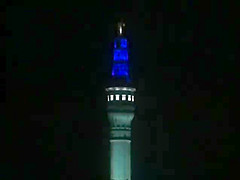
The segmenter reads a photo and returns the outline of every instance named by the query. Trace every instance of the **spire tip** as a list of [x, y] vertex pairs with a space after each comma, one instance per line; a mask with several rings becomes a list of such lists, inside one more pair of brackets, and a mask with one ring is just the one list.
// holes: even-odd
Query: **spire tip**
[[118, 34], [121, 35], [123, 34], [123, 28], [125, 27], [125, 23], [122, 21], [118, 23]]

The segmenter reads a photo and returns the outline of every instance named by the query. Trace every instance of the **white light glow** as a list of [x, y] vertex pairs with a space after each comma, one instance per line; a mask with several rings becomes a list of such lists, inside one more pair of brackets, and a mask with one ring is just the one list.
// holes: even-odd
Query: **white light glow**
[[118, 90], [123, 91], [128, 91], [135, 92], [136, 90], [136, 88], [126, 87], [110, 87], [105, 89], [107, 90], [105, 91], [113, 91], [117, 90], [118, 92]]
[[116, 95], [116, 100], [119, 100], [119, 94]]
[[128, 101], [131, 101], [131, 95], [128, 95]]
[[110, 100], [113, 101], [114, 95], [110, 95]]
[[108, 94], [107, 99], [109, 102], [109, 96]]
[[119, 29], [121, 35], [122, 33], [122, 27], [120, 25]]
[[134, 96], [132, 96], [132, 102], [134, 102]]
[[126, 99], [126, 95], [124, 93], [122, 96], [122, 100], [125, 101]]

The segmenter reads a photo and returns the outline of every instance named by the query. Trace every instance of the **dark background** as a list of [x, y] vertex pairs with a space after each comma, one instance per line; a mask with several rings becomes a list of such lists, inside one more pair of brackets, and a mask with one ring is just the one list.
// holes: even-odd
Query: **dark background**
[[127, 36], [130, 42], [130, 58], [133, 81], [137, 89], [136, 98], [137, 110], [132, 129], [132, 180], [183, 179], [236, 179], [238, 166], [236, 126], [232, 113], [236, 91], [235, 83], [237, 79], [237, 50], [239, 30], [237, 28], [238, 21], [236, 5], [227, 1], [194, 1], [190, 0], [174, 1], [90, 1], [72, 0], [70, 1], [16, 1], [6, 2], [3, 6], [1, 14], [3, 31], [2, 41], [6, 44], [6, 61], [1, 61], [1, 92], [6, 92], [1, 101], [2, 137], [0, 173], [0, 179], [96, 179], [109, 179], [109, 155], [108, 130], [109, 126], [105, 111], [106, 101], [104, 89], [110, 77], [112, 56], [112, 45], [116, 24], [123, 17], [127, 25]]

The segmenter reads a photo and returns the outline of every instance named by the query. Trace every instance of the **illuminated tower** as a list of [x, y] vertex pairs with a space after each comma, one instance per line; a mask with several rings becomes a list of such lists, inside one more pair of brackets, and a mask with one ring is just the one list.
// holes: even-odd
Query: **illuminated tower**
[[113, 56], [112, 73], [112, 77], [110, 87], [106, 88], [107, 96], [107, 112], [108, 118], [110, 122], [110, 180], [131, 180], [131, 123], [134, 117], [135, 104], [134, 101], [134, 94], [136, 90], [135, 88], [131, 87], [131, 81], [129, 71], [128, 46], [128, 42], [124, 34], [124, 30], [125, 24], [121, 22], [122, 23], [118, 23], [118, 36], [114, 40]]

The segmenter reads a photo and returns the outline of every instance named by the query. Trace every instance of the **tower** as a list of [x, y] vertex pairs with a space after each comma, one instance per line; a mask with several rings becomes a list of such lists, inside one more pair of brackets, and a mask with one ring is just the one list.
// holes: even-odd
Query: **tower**
[[128, 52], [129, 52], [127, 39], [124, 35], [124, 30], [125, 24], [121, 21], [118, 25], [118, 31], [117, 36], [114, 40], [113, 57], [111, 80], [110, 86], [106, 88], [107, 98], [107, 113], [110, 124], [110, 180], [131, 180], [131, 123], [134, 117], [135, 105], [134, 98], [135, 88], [131, 87], [131, 80], [129, 72], [129, 65]]

